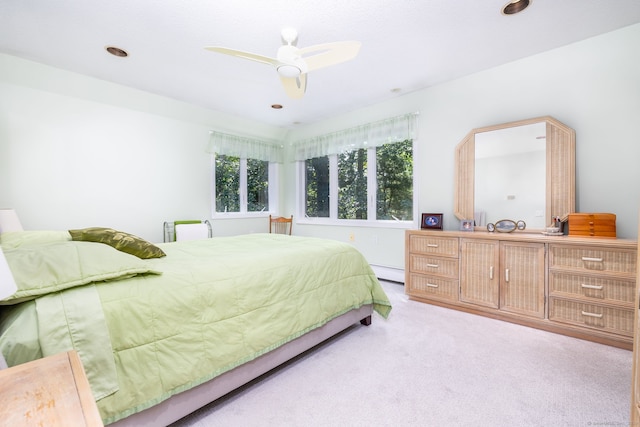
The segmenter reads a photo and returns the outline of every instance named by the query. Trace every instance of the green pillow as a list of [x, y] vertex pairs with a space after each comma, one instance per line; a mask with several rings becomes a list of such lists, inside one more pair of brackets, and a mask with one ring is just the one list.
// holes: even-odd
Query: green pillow
[[67, 231], [31, 230], [24, 231], [19, 231], [5, 232], [0, 234], [0, 244], [3, 249], [8, 249], [20, 247], [26, 245], [36, 245], [54, 242], [65, 241], [70, 241], [71, 237]]
[[72, 240], [77, 241], [84, 241], [104, 243], [113, 247], [118, 250], [138, 257], [142, 259], [159, 258], [166, 255], [161, 249], [139, 237], [131, 234], [109, 228], [96, 227], [81, 229], [69, 230]]
[[34, 299], [40, 296], [96, 282], [121, 280], [130, 278], [137, 275], [154, 274], [161, 274], [161, 271], [153, 270], [153, 261], [146, 261], [103, 244], [95, 244], [90, 242], [59, 241], [38, 245], [27, 245], [3, 251], [18, 288], [17, 292], [1, 301], [0, 305], [10, 305]]

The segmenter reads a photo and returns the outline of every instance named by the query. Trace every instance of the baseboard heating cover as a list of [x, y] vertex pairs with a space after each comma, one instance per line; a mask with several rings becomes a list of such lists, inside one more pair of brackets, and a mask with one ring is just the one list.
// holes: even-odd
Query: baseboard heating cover
[[405, 279], [405, 274], [404, 269], [400, 269], [396, 268], [371, 264], [371, 266], [374, 272], [379, 279], [391, 281], [395, 282], [404, 283]]

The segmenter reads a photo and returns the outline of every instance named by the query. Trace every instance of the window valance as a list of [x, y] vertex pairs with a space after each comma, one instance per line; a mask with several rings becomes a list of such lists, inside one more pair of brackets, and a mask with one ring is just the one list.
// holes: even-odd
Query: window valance
[[292, 155], [296, 161], [325, 156], [359, 148], [376, 147], [384, 144], [400, 142], [415, 139], [417, 130], [416, 119], [418, 113], [412, 113], [395, 117], [343, 130], [296, 142], [292, 146]]
[[271, 162], [282, 163], [284, 158], [284, 147], [280, 144], [263, 140], [253, 139], [224, 133], [215, 131], [210, 131], [210, 136], [208, 146], [206, 151], [210, 153], [216, 153], [224, 155], [267, 161]]

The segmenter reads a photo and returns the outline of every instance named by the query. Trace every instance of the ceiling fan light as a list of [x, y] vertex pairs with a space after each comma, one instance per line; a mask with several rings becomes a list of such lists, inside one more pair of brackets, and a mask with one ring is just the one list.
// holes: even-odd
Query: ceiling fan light
[[285, 64], [286, 65], [282, 65], [278, 66], [277, 70], [279, 74], [283, 77], [290, 78], [295, 78], [299, 77], [301, 73], [301, 69], [298, 67], [293, 65], [289, 65]]

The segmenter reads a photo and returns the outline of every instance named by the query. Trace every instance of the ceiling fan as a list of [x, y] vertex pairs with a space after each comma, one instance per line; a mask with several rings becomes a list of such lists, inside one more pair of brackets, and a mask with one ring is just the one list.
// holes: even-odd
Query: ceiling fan
[[355, 41], [348, 41], [320, 44], [302, 48], [296, 47], [298, 34], [294, 28], [285, 28], [280, 32], [284, 43], [278, 50], [276, 58], [269, 57], [219, 46], [204, 47], [208, 50], [271, 65], [276, 68], [286, 93], [290, 97], [296, 99], [302, 98], [306, 90], [308, 72], [350, 60], [356, 56], [362, 43]]

